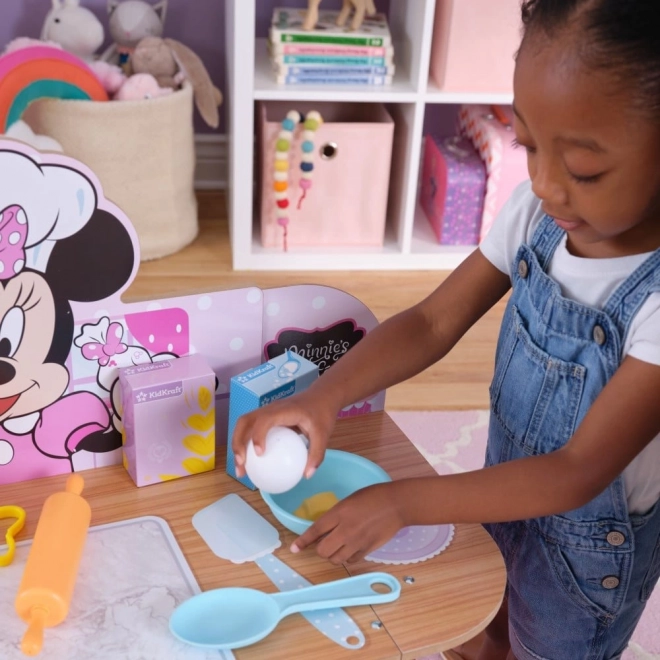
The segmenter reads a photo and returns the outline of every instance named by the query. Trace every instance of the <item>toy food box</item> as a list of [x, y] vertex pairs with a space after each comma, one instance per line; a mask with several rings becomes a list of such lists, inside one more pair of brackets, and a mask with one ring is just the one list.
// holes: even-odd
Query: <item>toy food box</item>
[[215, 374], [201, 355], [194, 354], [187, 356], [119, 369], [124, 430], [123, 435], [123, 464], [138, 487], [211, 470], [215, 467]]
[[[257, 408], [307, 389], [318, 378], [318, 366], [312, 362], [292, 351], [286, 352], [266, 362], [233, 377], [230, 382], [227, 460], [226, 470], [228, 475], [236, 478], [234, 455], [231, 446], [234, 430], [239, 417]], [[243, 477], [238, 480], [252, 490], [257, 489], [248, 477]]]

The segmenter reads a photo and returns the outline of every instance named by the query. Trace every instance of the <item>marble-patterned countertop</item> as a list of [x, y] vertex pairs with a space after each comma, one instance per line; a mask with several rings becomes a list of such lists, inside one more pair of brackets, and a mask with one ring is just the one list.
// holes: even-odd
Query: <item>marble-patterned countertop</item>
[[[39, 657], [45, 660], [189, 660], [223, 660], [233, 658], [230, 652], [202, 650], [179, 643], [168, 630], [169, 617], [176, 606], [200, 591], [196, 581], [166, 522], [159, 517], [142, 517], [116, 523], [90, 527], [68, 616], [60, 625], [45, 630], [43, 649]], [[20, 641], [26, 627], [14, 610], [14, 602], [30, 547], [30, 541], [17, 544], [15, 560], [8, 567], [0, 568], [0, 659], [5, 660], [24, 660], [26, 656], [20, 652]]]

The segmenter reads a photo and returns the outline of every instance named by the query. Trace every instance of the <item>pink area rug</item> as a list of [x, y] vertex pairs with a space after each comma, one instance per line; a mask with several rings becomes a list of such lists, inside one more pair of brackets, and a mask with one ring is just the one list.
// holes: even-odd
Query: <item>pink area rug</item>
[[[391, 417], [439, 474], [446, 474], [479, 469], [483, 464], [488, 422], [488, 411], [458, 411], [456, 412], [389, 412]], [[623, 660], [660, 660], [660, 586], [651, 597], [638, 627], [627, 650], [622, 657]], [[442, 656], [430, 656], [427, 660], [436, 660]]]

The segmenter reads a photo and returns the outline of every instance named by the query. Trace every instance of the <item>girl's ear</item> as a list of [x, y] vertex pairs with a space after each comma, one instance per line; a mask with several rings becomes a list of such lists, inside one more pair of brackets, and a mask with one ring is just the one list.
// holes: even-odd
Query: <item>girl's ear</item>
[[102, 300], [115, 293], [129, 281], [134, 267], [135, 255], [131, 238], [123, 224], [114, 215], [102, 210], [96, 210], [83, 228], [74, 235], [57, 241], [49, 257], [45, 276], [54, 292], [70, 301], [87, 302]]

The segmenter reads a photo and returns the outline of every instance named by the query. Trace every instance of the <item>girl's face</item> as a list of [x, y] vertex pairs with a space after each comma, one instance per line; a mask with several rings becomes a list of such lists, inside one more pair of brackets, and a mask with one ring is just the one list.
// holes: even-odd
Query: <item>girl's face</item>
[[619, 81], [606, 71], [591, 71], [581, 61], [570, 38], [523, 44], [517, 60], [514, 82], [515, 133], [517, 140], [527, 151], [529, 172], [534, 193], [542, 200], [543, 208], [568, 235], [569, 250], [575, 255], [594, 258], [613, 257], [646, 252], [660, 247], [660, 125], [633, 105], [630, 94], [635, 88], [624, 89]]

